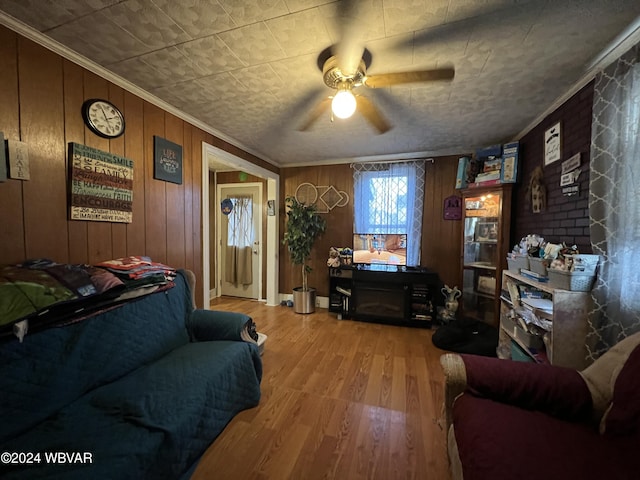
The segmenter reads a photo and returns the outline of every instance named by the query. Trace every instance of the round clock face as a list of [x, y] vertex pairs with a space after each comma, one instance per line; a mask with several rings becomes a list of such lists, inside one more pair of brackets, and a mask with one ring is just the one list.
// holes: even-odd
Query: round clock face
[[125, 126], [124, 116], [116, 106], [105, 100], [95, 99], [91, 99], [84, 102], [82, 110], [84, 120], [88, 127], [98, 135], [107, 138], [114, 138], [124, 134]]

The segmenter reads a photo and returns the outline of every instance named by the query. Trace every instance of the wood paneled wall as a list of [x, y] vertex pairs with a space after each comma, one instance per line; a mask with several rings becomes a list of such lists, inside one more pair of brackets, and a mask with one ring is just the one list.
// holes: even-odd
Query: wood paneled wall
[[[209, 134], [6, 28], [0, 25], [0, 60], [3, 67], [0, 77], [0, 128], [6, 139], [24, 141], [29, 147], [30, 180], [10, 180], [0, 183], [0, 264], [20, 262], [28, 258], [46, 257], [59, 262], [92, 263], [128, 255], [149, 255], [153, 260], [194, 271], [198, 282], [202, 282], [202, 143], [206, 142], [277, 173], [277, 168]], [[134, 162], [133, 219], [131, 224], [68, 220], [68, 165], [67, 154], [69, 142], [75, 142], [127, 157]], [[108, 98], [123, 111], [126, 119], [126, 133], [117, 139], [109, 140], [97, 136], [84, 127], [80, 108], [86, 98]], [[153, 179], [153, 135], [158, 135], [183, 146], [183, 183], [179, 185]], [[202, 290], [196, 288], [197, 304], [202, 305]]]
[[457, 286], [462, 287], [461, 259], [462, 239], [462, 222], [458, 220], [444, 220], [444, 200], [448, 197], [454, 195], [461, 196], [455, 188], [458, 160], [463, 155], [436, 157], [433, 162], [427, 161], [426, 165], [425, 188], [421, 255], [421, 265], [428, 267], [437, 272], [442, 282], [452, 287]]
[[[309, 264], [313, 269], [309, 276], [309, 286], [316, 287], [318, 296], [328, 296], [329, 292], [328, 283], [328, 271], [326, 263], [330, 246], [347, 247], [352, 245], [353, 225], [353, 172], [348, 164], [338, 164], [325, 166], [286, 168], [281, 169], [280, 198], [280, 224], [279, 229], [281, 239], [286, 229], [287, 216], [284, 202], [286, 197], [295, 195], [298, 186], [303, 183], [309, 183], [315, 186], [333, 186], [336, 190], [346, 192], [349, 196], [349, 202], [347, 206], [334, 208], [328, 213], [322, 214], [327, 222], [327, 229], [317, 240], [312, 251], [312, 257]], [[279, 289], [281, 293], [292, 294], [292, 289], [301, 285], [301, 266], [291, 264], [290, 256], [286, 245], [280, 243], [279, 248], [280, 267], [279, 276]]]
[[[443, 204], [446, 197], [455, 194], [455, 181], [459, 156], [437, 157], [433, 162], [427, 162], [426, 169], [421, 265], [429, 267], [438, 273], [442, 281], [450, 285], [460, 285], [461, 267], [460, 268], [461, 232], [460, 221], [443, 220]], [[318, 186], [334, 186], [337, 190], [344, 191], [349, 195], [349, 204], [345, 207], [337, 207], [323, 215], [327, 221], [327, 230], [317, 241], [312, 252], [311, 265], [313, 269], [309, 277], [309, 285], [315, 287], [319, 296], [329, 296], [327, 262], [329, 247], [351, 247], [353, 239], [353, 171], [348, 164], [326, 166], [291, 168], [280, 169], [281, 179], [280, 232], [284, 233], [286, 229], [286, 216], [284, 200], [288, 195], [294, 195], [299, 185], [306, 182]], [[300, 268], [291, 264], [286, 246], [280, 244], [280, 292], [287, 294], [301, 284]]]

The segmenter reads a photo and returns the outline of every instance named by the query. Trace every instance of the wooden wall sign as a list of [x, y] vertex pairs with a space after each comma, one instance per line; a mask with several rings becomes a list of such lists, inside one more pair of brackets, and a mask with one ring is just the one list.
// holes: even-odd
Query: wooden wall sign
[[76, 143], [69, 143], [69, 153], [71, 170], [70, 220], [83, 220], [128, 223], [132, 223], [133, 177], [133, 160]]

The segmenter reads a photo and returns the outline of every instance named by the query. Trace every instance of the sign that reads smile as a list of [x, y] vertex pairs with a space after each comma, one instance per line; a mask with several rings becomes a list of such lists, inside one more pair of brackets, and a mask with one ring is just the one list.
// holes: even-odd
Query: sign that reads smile
[[133, 177], [133, 160], [76, 143], [69, 143], [69, 150], [70, 166], [71, 170], [70, 219], [75, 220], [101, 221], [127, 223], [132, 223]]

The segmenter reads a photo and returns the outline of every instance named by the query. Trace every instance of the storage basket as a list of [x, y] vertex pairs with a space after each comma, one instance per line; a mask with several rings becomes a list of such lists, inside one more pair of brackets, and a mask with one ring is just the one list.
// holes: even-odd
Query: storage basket
[[590, 291], [595, 279], [595, 274], [591, 274], [582, 272], [570, 272], [552, 269], [548, 269], [549, 283], [556, 288], [573, 291]]
[[508, 270], [513, 272], [520, 273], [520, 269], [529, 269], [529, 257], [525, 255], [517, 255], [511, 254], [507, 256]]
[[577, 254], [572, 256], [573, 260], [573, 271], [576, 272], [581, 272], [581, 273], [594, 275], [599, 262], [599, 255], [587, 254]]
[[540, 275], [547, 276], [547, 268], [549, 264], [549, 260], [537, 257], [529, 257], [529, 270]]

